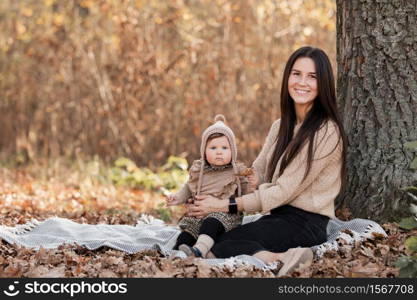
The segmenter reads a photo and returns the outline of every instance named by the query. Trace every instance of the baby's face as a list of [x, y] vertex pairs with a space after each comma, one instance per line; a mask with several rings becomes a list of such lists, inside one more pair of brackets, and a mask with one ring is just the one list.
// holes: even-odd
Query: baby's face
[[211, 140], [207, 143], [205, 153], [207, 161], [212, 165], [217, 166], [221, 166], [229, 164], [231, 161], [231, 149], [230, 145], [226, 136], [215, 138]]

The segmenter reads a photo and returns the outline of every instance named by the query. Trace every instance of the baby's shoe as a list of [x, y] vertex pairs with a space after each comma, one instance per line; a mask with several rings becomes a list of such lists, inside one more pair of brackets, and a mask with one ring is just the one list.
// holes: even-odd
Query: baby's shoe
[[178, 249], [184, 252], [187, 256], [192, 257], [196, 257], [201, 258], [203, 257], [201, 252], [198, 248], [194, 247], [191, 247], [185, 244], [183, 244], [179, 246]]

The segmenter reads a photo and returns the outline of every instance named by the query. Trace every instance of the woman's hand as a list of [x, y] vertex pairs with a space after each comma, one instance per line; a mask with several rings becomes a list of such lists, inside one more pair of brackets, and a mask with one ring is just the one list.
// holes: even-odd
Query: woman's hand
[[195, 197], [194, 204], [189, 204], [187, 207], [187, 215], [198, 218], [202, 218], [210, 213], [215, 212], [228, 212], [229, 199], [219, 199], [212, 196], [200, 195]]

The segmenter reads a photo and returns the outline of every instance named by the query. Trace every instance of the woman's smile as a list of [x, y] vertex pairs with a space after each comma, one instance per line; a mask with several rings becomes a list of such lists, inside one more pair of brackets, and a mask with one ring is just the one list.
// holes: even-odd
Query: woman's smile
[[303, 96], [301, 95], [306, 95], [311, 91], [307, 90], [306, 90], [294, 88], [295, 92], [300, 95]]

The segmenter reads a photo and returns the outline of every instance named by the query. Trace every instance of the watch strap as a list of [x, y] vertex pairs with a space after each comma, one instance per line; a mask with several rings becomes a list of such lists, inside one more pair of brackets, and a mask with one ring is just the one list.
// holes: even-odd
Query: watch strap
[[234, 195], [232, 195], [229, 199], [229, 213], [233, 214], [237, 214], [238, 213], [238, 209], [236, 199]]

